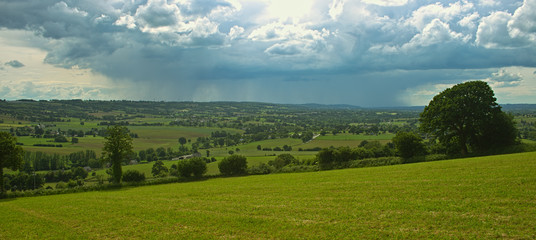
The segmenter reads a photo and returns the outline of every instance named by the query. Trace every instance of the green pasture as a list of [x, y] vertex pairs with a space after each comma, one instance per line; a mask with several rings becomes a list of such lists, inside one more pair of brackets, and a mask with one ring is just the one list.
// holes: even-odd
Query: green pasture
[[[170, 147], [178, 151], [178, 138], [184, 137], [194, 142], [196, 141], [197, 137], [204, 137], [209, 136], [212, 132], [225, 130], [225, 131], [233, 133], [240, 132], [240, 130], [232, 129], [208, 128], [185, 127], [167, 126], [132, 126], [128, 128], [133, 132], [138, 134], [139, 138], [133, 139], [133, 145], [134, 151], [144, 150], [150, 148], [157, 148], [162, 147], [166, 148]], [[93, 150], [99, 154], [102, 150], [104, 139], [103, 137], [94, 137], [89, 135], [84, 137], [79, 137], [79, 143], [75, 144], [69, 143], [60, 143], [50, 142], [54, 139], [46, 138], [34, 138], [30, 136], [21, 137], [17, 137], [18, 142], [24, 143], [23, 148], [27, 151], [38, 151], [50, 153], [68, 154], [79, 151]], [[60, 148], [54, 147], [37, 147], [32, 145], [35, 144], [61, 144], [64, 146]], [[66, 130], [69, 128], [62, 128], [62, 130]], [[68, 138], [69, 142], [72, 138]]]
[[328, 134], [324, 136], [320, 136], [315, 139], [315, 140], [340, 141], [346, 141], [350, 140], [355, 141], [361, 141], [365, 140], [369, 141], [374, 140], [390, 140], [396, 135], [392, 133], [385, 133], [377, 135], [355, 134], [346, 133], [342, 133], [336, 135]]
[[2, 220], [0, 227], [0, 239], [124, 239], [368, 239], [536, 239], [536, 153], [516, 154], [380, 167], [303, 173], [209, 179], [205, 181], [127, 188], [106, 191], [0, 200], [0, 213]]
[[[261, 145], [261, 148], [273, 148], [278, 147], [282, 148], [285, 144], [286, 145], [293, 147], [292, 154], [299, 154], [297, 146], [303, 142], [299, 139], [285, 138], [283, 139], [273, 139], [254, 142], [236, 146], [231, 147], [215, 148], [209, 149], [211, 156], [227, 156], [230, 149], [232, 150], [237, 154], [243, 155], [248, 157], [253, 156], [258, 157], [267, 155], [280, 154], [284, 152], [272, 151], [259, 151], [256, 146]], [[206, 150], [200, 150], [200, 151], [204, 155]], [[240, 151], [236, 152], [236, 148], [240, 149]]]
[[321, 148], [338, 147], [348, 146], [353, 148], [358, 147], [361, 142], [365, 140], [370, 141], [378, 141], [383, 144], [390, 142], [394, 134], [390, 133], [387, 133], [376, 135], [354, 134], [344, 133], [342, 134], [333, 135], [329, 134], [324, 136], [320, 136], [311, 141], [304, 144], [298, 146], [299, 148], [308, 149], [319, 147]]

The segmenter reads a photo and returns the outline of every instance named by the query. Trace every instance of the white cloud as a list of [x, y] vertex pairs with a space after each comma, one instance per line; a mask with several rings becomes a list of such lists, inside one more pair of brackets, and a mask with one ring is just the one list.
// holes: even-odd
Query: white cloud
[[508, 27], [510, 35], [514, 38], [518, 37], [527, 39], [532, 42], [536, 41], [536, 0], [525, 0], [523, 5], [516, 10], [511, 19], [508, 23]]
[[344, 9], [345, 0], [333, 0], [333, 1], [330, 6], [329, 13], [329, 14], [333, 20], [337, 20], [339, 16], [343, 13]]
[[454, 19], [459, 17], [473, 9], [474, 5], [472, 3], [465, 1], [462, 3], [458, 1], [450, 4], [446, 7], [439, 3], [432, 4], [424, 6], [412, 12], [412, 16], [407, 21], [409, 24], [414, 26], [418, 29], [423, 29], [427, 25], [434, 19], [439, 19], [444, 22], [449, 22]]
[[438, 19], [434, 19], [431, 23], [424, 27], [421, 33], [416, 35], [407, 43], [401, 47], [406, 50], [415, 48], [420, 47], [424, 47], [428, 46], [442, 43], [443, 44], [448, 42], [452, 40], [462, 39], [463, 35], [455, 32], [450, 29], [449, 25], [445, 23]]
[[495, 12], [486, 17], [482, 18], [477, 30], [476, 37], [476, 44], [488, 48], [503, 48], [518, 47], [522, 45], [522, 44], [519, 40], [515, 41], [511, 36], [507, 25], [512, 17], [509, 13], [500, 11], [499, 12]]
[[494, 0], [479, 0], [479, 4], [483, 6], [495, 6], [500, 4]]
[[326, 43], [325, 38], [329, 36], [330, 32], [326, 29], [318, 30], [307, 29], [302, 25], [285, 24], [280, 22], [275, 22], [260, 27], [252, 31], [248, 38], [253, 41], [276, 42], [275, 44], [265, 50], [265, 52], [274, 55], [294, 55], [298, 54], [318, 52], [326, 48]]
[[120, 17], [119, 18], [114, 24], [120, 26], [125, 26], [129, 29], [133, 29], [136, 28], [136, 25], [134, 17], [129, 15], [124, 15]]
[[479, 13], [477, 12], [475, 12], [470, 15], [466, 16], [458, 22], [459, 25], [470, 29], [471, 30], [475, 30], [478, 25], [478, 21], [477, 21], [480, 17]]
[[382, 6], [402, 6], [407, 4], [408, 2], [408, 0], [363, 0], [361, 1], [368, 4], [372, 4]]

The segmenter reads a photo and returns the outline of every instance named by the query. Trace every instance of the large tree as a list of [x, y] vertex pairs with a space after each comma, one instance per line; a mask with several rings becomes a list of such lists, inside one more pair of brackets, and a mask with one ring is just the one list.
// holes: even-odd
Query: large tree
[[16, 144], [16, 138], [7, 132], [0, 132], [0, 196], [4, 194], [5, 190], [3, 172], [3, 168], [9, 168], [13, 170], [18, 170], [22, 168], [23, 158], [23, 151], [21, 147]]
[[515, 143], [516, 131], [514, 123], [511, 117], [503, 112], [500, 107], [496, 102], [493, 91], [487, 83], [482, 81], [472, 81], [459, 84], [445, 90], [434, 97], [429, 104], [420, 115], [421, 129], [425, 132], [429, 133], [441, 142], [442, 144], [454, 146], [463, 155], [468, 154], [468, 149], [479, 150], [487, 150], [491, 148], [509, 145]]
[[114, 183], [120, 183], [122, 176], [122, 163], [132, 152], [132, 138], [130, 137], [128, 128], [121, 126], [117, 125], [107, 129], [107, 137], [106, 135], [105, 140], [103, 151], [103, 157], [111, 162], [112, 166], [112, 170], [113, 178]]

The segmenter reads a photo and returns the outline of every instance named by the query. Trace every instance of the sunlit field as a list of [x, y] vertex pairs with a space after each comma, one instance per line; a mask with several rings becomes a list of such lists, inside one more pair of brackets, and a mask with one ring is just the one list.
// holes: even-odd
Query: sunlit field
[[292, 238], [315, 239], [375, 239], [379, 238], [426, 239], [450, 238], [477, 239], [491, 238], [522, 239], [536, 239], [536, 201], [536, 153], [516, 154], [371, 168], [352, 169], [316, 172], [212, 179], [203, 181], [130, 188], [106, 191], [0, 200], [0, 210], [3, 220], [0, 230], [0, 239], [25, 238], [38, 239], [55, 238], [94, 239], [112, 238], [163, 239], [263, 239]]

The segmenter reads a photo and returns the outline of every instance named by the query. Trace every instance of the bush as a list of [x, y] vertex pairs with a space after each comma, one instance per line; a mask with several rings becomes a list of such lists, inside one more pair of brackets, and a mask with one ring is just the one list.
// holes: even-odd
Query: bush
[[57, 135], [59, 136], [56, 136], [54, 141], [57, 142], [68, 142], [67, 138], [66, 137], [62, 135]]
[[382, 166], [395, 165], [402, 164], [403, 160], [401, 158], [397, 157], [383, 157], [379, 158], [371, 158], [359, 160], [351, 161], [349, 165], [350, 168], [358, 168], [369, 167]]
[[274, 160], [269, 162], [268, 164], [276, 168], [276, 169], [280, 169], [292, 163], [296, 163], [296, 158], [290, 154], [286, 153], [285, 154], [281, 154], [277, 156]]
[[84, 179], [88, 177], [88, 173], [84, 168], [80, 167], [77, 167], [71, 170], [73, 174], [73, 178], [77, 178], [77, 177], [81, 179]]
[[405, 159], [408, 159], [416, 156], [420, 156], [426, 153], [422, 138], [417, 134], [413, 132], [405, 132], [399, 131], [396, 135], [392, 140], [396, 148], [398, 155]]
[[246, 174], [247, 172], [247, 158], [241, 155], [232, 155], [230, 156], [225, 158], [220, 162], [218, 163], [218, 167], [222, 175], [228, 175], [226, 176], [235, 175], [239, 175]]
[[203, 176], [202, 175], [207, 172], [207, 167], [206, 162], [203, 158], [195, 157], [194, 158], [182, 160], [178, 162], [177, 168], [178, 176], [188, 178], [193, 176], [198, 178]]
[[261, 164], [255, 166], [249, 167], [247, 171], [249, 173], [247, 174], [256, 175], [268, 174], [272, 172], [273, 172], [273, 168], [267, 164], [263, 163], [259, 163]]
[[68, 188], [71, 188], [80, 187], [84, 185], [84, 181], [80, 179], [76, 179], [78, 180], [69, 180], [69, 182], [67, 184]]
[[66, 189], [68, 187], [67, 183], [63, 182], [58, 182], [55, 187], [57, 189]]
[[123, 181], [128, 182], [141, 182], [145, 181], [146, 178], [144, 173], [142, 173], [136, 170], [127, 170], [123, 175]]

